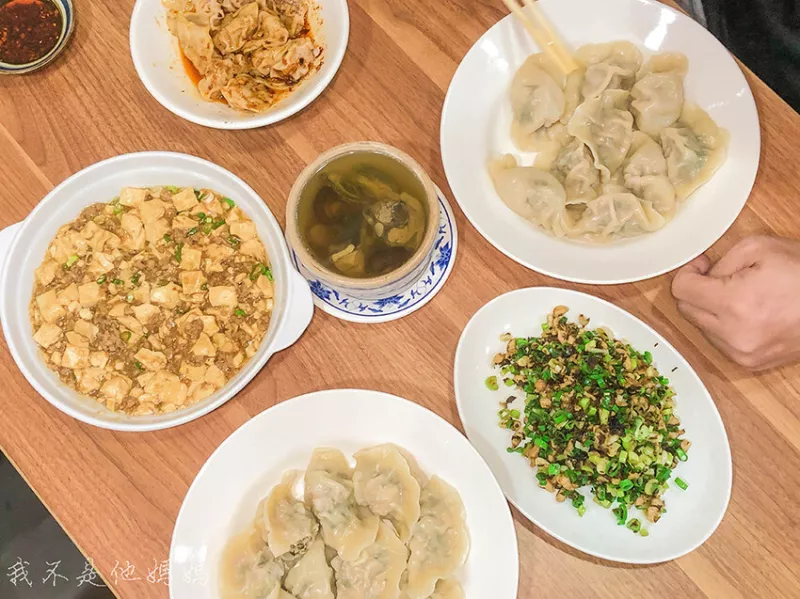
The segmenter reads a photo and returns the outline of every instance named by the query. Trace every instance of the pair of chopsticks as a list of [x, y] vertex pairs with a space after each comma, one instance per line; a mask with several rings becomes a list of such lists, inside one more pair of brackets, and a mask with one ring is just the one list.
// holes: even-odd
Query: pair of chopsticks
[[540, 9], [537, 3], [533, 0], [503, 0], [506, 5], [522, 22], [536, 43], [548, 56], [566, 76], [579, 67], [569, 51], [558, 35], [550, 22]]

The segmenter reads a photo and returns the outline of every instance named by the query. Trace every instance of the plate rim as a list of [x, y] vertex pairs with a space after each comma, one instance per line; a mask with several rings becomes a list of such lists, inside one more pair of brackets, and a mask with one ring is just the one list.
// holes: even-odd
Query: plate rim
[[522, 516], [551, 537], [584, 554], [610, 562], [640, 565], [651, 565], [673, 561], [698, 549], [717, 531], [728, 510], [732, 494], [734, 471], [729, 437], [724, 422], [711, 393], [696, 371], [681, 353], [655, 329], [635, 315], [605, 299], [586, 293], [570, 289], [546, 286], [515, 289], [497, 296], [479, 308], [472, 316], [464, 327], [456, 348], [453, 373], [453, 383], [457, 409], [467, 438], [472, 443], [464, 417], [463, 405], [464, 401], [459, 392], [458, 376], [463, 357], [465, 338], [478, 317], [506, 296], [531, 293], [544, 294], [555, 292], [586, 298], [612, 310], [632, 318], [652, 333], [658, 340], [659, 345], [663, 345], [672, 351], [680, 363], [680, 367], [689, 371], [699, 382], [706, 394], [721, 429], [723, 439], [727, 448], [727, 460], [722, 464], [727, 470], [729, 483], [724, 504], [719, 516], [704, 537], [691, 547], [658, 559], [626, 559], [610, 556], [606, 553], [585, 549], [561, 535], [554, 532], [537, 518], [531, 515], [532, 511], [524, 507], [503, 489], [506, 499], [519, 511]]
[[176, 539], [180, 523], [186, 516], [186, 506], [189, 498], [201, 477], [206, 473], [215, 457], [246, 427], [254, 427], [270, 413], [277, 409], [284, 410], [289, 409], [296, 401], [342, 393], [389, 401], [405, 406], [412, 410], [416, 410], [419, 414], [426, 413], [450, 428], [463, 441], [465, 449], [474, 453], [483, 467], [486, 474], [493, 482], [502, 499], [505, 509], [498, 516], [505, 520], [510, 532], [509, 540], [513, 542], [513, 554], [515, 558], [511, 566], [516, 578], [515, 588], [517, 593], [519, 589], [519, 565], [520, 561], [519, 542], [513, 515], [506, 496], [493, 472], [483, 457], [465, 434], [438, 413], [416, 402], [391, 393], [370, 389], [343, 387], [323, 389], [306, 393], [286, 399], [270, 407], [251, 417], [229, 434], [214, 450], [205, 461], [194, 477], [184, 496], [173, 526], [168, 557], [170, 568], [170, 599], [179, 599], [175, 593], [175, 586], [171, 584], [173, 576], [178, 576], [174, 572], [176, 545]]
[[[485, 39], [497, 28], [509, 27], [515, 18], [513, 14], [508, 14], [500, 19], [487, 29], [473, 44], [460, 61], [449, 84], [443, 104], [440, 122], [439, 142], [444, 173], [456, 202], [467, 219], [486, 241], [496, 249], [509, 258], [528, 269], [557, 280], [581, 284], [604, 285], [618, 285], [654, 279], [684, 266], [713, 247], [730, 229], [743, 212], [752, 193], [760, 170], [762, 145], [761, 120], [752, 90], [744, 71], [735, 58], [720, 41], [709, 32], [703, 29], [723, 51], [728, 54], [745, 81], [747, 93], [745, 99], [755, 117], [757, 137], [755, 166], [747, 193], [741, 207], [724, 226], [711, 242], [706, 249], [691, 253], [690, 257], [681, 260], [680, 264], [660, 268], [650, 273], [626, 277], [602, 279], [562, 275], [540, 266], [534, 266], [531, 261], [514, 253], [487, 235], [484, 228], [469, 210], [464, 208], [452, 183], [448, 164], [453, 161], [447, 159], [446, 126], [455, 96], [454, 85], [467, 61]], [[652, 0], [629, 0], [631, 4], [639, 4], [668, 10], [675, 14], [677, 19], [687, 18], [698, 27], [704, 29], [687, 15], [665, 4]]]

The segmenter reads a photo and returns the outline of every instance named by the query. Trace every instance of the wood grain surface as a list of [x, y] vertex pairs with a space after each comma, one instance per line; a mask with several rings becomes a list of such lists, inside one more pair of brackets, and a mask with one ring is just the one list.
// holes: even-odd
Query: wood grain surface
[[[608, 287], [564, 284], [529, 271], [501, 255], [477, 233], [453, 203], [461, 236], [456, 268], [442, 292], [424, 309], [400, 321], [379, 325], [349, 325], [319, 311], [300, 343], [277, 355], [240, 395], [210, 415], [176, 429], [150, 434], [118, 434], [82, 424], [60, 413], [32, 390], [0, 341], [0, 446], [120, 598], [167, 598], [168, 586], [147, 580], [147, 571], [167, 558], [173, 525], [186, 490], [208, 456], [234, 430], [259, 412], [299, 394], [328, 388], [359, 387], [399, 394], [430, 408], [460, 427], [453, 394], [452, 365], [459, 334], [476, 309], [503, 292], [527, 286], [550, 285], [574, 288], [608, 299], [651, 324], [688, 358], [708, 386], [725, 421], [733, 452], [734, 486], [729, 511], [715, 535], [698, 550], [671, 563], [649, 567], [620, 566], [587, 557], [550, 538], [515, 512], [521, 559], [519, 598], [715, 598], [800, 597], [800, 366], [754, 375], [729, 362], [678, 314], [669, 291], [672, 274], [641, 283]], [[342, 142], [369, 139], [393, 144], [415, 156], [450, 197], [439, 154], [439, 124], [445, 92], [459, 61], [479, 36], [507, 12], [497, 0], [350, 0], [352, 35], [341, 71], [327, 91], [304, 112], [278, 125], [253, 131], [229, 132], [206, 129], [181, 120], [160, 106], [138, 81], [128, 50], [128, 29], [133, 0], [78, 0], [76, 34], [62, 58], [34, 76], [0, 77], [0, 228], [21, 220], [56, 183], [94, 162], [123, 153], [147, 150], [173, 150], [201, 156], [231, 170], [253, 186], [283, 224], [287, 194], [298, 172], [322, 151]], [[761, 168], [752, 196], [736, 224], [710, 252], [714, 258], [748, 233], [800, 236], [800, 117], [757, 78], [747, 73], [758, 104], [762, 130]], [[136, 568], [130, 581], [119, 573], [128, 563]]]

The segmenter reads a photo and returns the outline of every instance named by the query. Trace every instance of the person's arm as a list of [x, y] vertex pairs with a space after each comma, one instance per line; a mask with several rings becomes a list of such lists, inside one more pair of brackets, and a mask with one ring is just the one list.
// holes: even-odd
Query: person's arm
[[734, 361], [745, 367], [757, 370], [772, 368], [800, 360], [800, 242], [781, 238], [758, 236], [745, 239], [736, 245], [714, 265], [707, 256], [701, 256], [680, 270], [673, 281], [672, 290], [680, 312], [698, 327], [713, 344]]

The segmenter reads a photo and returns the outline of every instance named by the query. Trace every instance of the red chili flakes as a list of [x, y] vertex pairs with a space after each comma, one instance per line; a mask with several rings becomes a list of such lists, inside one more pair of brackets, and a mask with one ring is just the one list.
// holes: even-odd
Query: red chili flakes
[[58, 42], [62, 30], [63, 16], [59, 8], [50, 0], [0, 0], [0, 62], [15, 64], [25, 64], [36, 61], [49, 53]]

